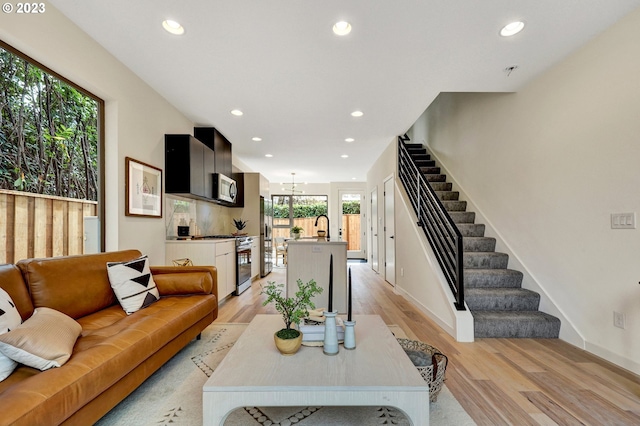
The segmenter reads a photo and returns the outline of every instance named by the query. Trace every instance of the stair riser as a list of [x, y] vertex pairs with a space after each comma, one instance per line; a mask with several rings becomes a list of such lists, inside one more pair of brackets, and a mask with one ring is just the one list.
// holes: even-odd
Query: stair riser
[[411, 157], [415, 160], [431, 160], [431, 158], [429, 154], [412, 154]]
[[440, 168], [438, 167], [420, 167], [420, 171], [424, 174], [440, 174], [441, 172]]
[[450, 215], [453, 220], [456, 224], [460, 223], [473, 224], [475, 220], [475, 212], [450, 212]]
[[421, 168], [424, 167], [435, 167], [435, 161], [433, 160], [416, 160], [415, 162], [417, 166]]
[[534, 311], [539, 309], [540, 295], [534, 295], [514, 297], [504, 296], [506, 297], [494, 296], [488, 296], [487, 297], [466, 295], [465, 300], [470, 310], [473, 311]]
[[451, 191], [452, 187], [452, 183], [448, 182], [431, 182], [430, 185], [434, 191]]
[[456, 222], [456, 225], [461, 233], [463, 237], [480, 237], [484, 236], [485, 228], [485, 224], [468, 224], [460, 223]]
[[512, 270], [500, 270], [466, 269], [464, 272], [464, 284], [465, 288], [520, 288], [522, 284], [523, 275], [521, 272]]
[[443, 201], [444, 206], [447, 211], [451, 212], [455, 211], [462, 212], [466, 211], [467, 203], [466, 201], [452, 201], [446, 200], [448, 201]]
[[445, 182], [446, 180], [446, 175], [436, 174], [426, 174], [424, 175], [428, 182]]
[[468, 252], [490, 252], [495, 251], [496, 240], [493, 238], [478, 237], [474, 238], [463, 238], [463, 251]]
[[464, 268], [481, 269], [503, 269], [507, 268], [508, 262], [508, 255], [500, 253], [464, 253]]
[[560, 322], [557, 318], [547, 319], [534, 319], [526, 318], [521, 320], [510, 318], [503, 321], [499, 320], [493, 320], [487, 321], [475, 317], [474, 322], [475, 338], [559, 338]]
[[459, 198], [459, 192], [457, 191], [436, 191], [436, 194], [438, 198], [442, 201], [457, 201]]

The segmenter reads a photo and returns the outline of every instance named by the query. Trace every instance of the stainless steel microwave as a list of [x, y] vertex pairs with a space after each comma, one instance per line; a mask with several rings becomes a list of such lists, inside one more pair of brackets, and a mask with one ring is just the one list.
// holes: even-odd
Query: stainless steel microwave
[[214, 182], [213, 187], [213, 198], [217, 200], [224, 201], [231, 203], [235, 203], [237, 194], [237, 187], [236, 182], [232, 179], [220, 173], [214, 173], [213, 178]]

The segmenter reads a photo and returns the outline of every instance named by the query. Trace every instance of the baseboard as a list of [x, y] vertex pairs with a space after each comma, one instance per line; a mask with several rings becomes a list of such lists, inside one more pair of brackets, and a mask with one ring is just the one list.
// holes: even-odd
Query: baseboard
[[630, 371], [635, 374], [640, 375], [640, 363], [631, 359], [623, 357], [618, 354], [612, 352], [607, 349], [593, 343], [585, 342], [585, 350], [601, 358], [606, 361], [610, 362], [620, 367]]

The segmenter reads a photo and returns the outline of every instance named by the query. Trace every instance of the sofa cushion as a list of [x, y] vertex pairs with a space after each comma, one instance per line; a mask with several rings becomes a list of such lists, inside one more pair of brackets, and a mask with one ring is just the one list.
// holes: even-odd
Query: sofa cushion
[[[8, 293], [1, 288], [0, 289], [0, 335], [8, 332], [17, 327], [22, 323], [22, 319], [14, 303]], [[17, 365], [15, 361], [0, 352], [0, 381], [6, 379], [13, 371]]]
[[122, 262], [108, 262], [107, 267], [110, 283], [124, 311], [129, 315], [156, 302], [160, 297], [149, 267], [149, 261], [147, 256], [144, 256], [130, 261]]
[[73, 319], [62, 313], [45, 307], [35, 309], [33, 316], [9, 332], [0, 335], [0, 352], [17, 362], [41, 370], [62, 366], [70, 357], [76, 341], [82, 330], [81, 326]]
[[36, 308], [44, 306], [57, 310], [75, 319], [83, 317], [117, 303], [117, 300], [110, 285], [107, 271], [105, 266], [107, 262], [120, 262], [134, 259], [140, 256], [140, 252], [136, 250], [126, 250], [114, 252], [72, 256], [37, 259], [30, 259], [19, 261], [16, 265], [21, 269]]

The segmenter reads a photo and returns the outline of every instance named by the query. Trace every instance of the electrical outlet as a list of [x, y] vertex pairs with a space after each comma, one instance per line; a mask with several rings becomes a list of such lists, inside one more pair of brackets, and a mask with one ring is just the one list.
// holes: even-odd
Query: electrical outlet
[[613, 325], [618, 328], [625, 329], [625, 314], [614, 311], [613, 316]]

